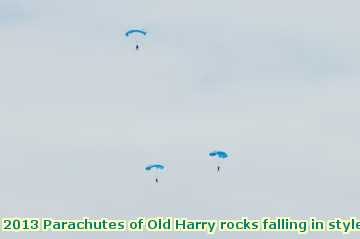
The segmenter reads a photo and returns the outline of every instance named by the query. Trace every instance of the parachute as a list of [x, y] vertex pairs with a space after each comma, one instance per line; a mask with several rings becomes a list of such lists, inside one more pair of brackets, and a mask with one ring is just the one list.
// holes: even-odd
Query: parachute
[[128, 37], [133, 34], [136, 33], [137, 33], [141, 34], [145, 36], [145, 35], [148, 33], [143, 30], [137, 29], [131, 29], [129, 30], [125, 33], [126, 38], [127, 37]]
[[148, 171], [153, 171], [155, 172], [156, 176], [155, 178], [155, 182], [158, 183], [159, 180], [158, 179], [157, 173], [159, 173], [154, 171], [162, 171], [165, 169], [165, 166], [161, 164], [155, 163], [157, 164], [151, 164], [145, 167], [145, 170]]
[[216, 150], [211, 152], [210, 151], [209, 156], [217, 159], [220, 160], [218, 161], [217, 172], [220, 173], [220, 167], [221, 169], [220, 165], [221, 163], [220, 161], [222, 161], [226, 159], [228, 159], [228, 157], [229, 157], [227, 153], [223, 151], [218, 151]]
[[228, 158], [228, 154], [226, 152], [222, 151], [213, 151], [209, 153], [209, 156], [213, 157], [217, 157], [221, 159], [225, 159]]
[[135, 41], [136, 48], [134, 49], [139, 50], [140, 48], [140, 43], [143, 37], [148, 33], [143, 30], [139, 29], [129, 29], [125, 34], [125, 36], [132, 39], [132, 41]]
[[161, 164], [151, 164], [145, 167], [146, 172], [147, 171], [151, 171], [149, 170], [155, 169], [164, 170], [165, 168], [166, 167]]

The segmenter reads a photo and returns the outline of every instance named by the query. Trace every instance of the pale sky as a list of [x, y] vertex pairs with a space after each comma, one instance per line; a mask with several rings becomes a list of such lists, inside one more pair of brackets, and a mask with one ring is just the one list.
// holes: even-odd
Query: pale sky
[[[165, 216], [218, 219], [271, 216], [314, 217], [322, 218], [355, 216], [359, 209], [360, 125], [360, 56], [359, 1], [288, 0], [256, 1], [229, 0], [225, 1], [96, 0], [0, 0], [0, 142], [1, 216], [58, 217], [97, 217], [128, 218], [144, 216]], [[166, 234], [144, 233], [23, 234], [27, 238], [151, 238], [168, 237], [175, 238], [208, 237], [201, 233]], [[123, 35], [131, 27], [141, 27], [150, 33], [142, 41], [140, 52], [135, 51], [133, 42]], [[216, 165], [208, 157], [208, 152], [220, 148], [231, 155], [230, 160], [224, 163], [221, 175], [216, 174]], [[147, 163], [161, 162], [168, 168], [160, 177], [160, 183], [155, 185], [152, 177], [143, 170]], [[295, 238], [296, 234], [255, 233], [244, 236], [253, 238]], [[309, 234], [303, 238], [339, 238], [339, 234]], [[220, 234], [209, 238], [242, 238], [244, 234]], [[18, 238], [19, 234], [4, 234], [6, 238]], [[347, 238], [359, 237], [355, 233]]]

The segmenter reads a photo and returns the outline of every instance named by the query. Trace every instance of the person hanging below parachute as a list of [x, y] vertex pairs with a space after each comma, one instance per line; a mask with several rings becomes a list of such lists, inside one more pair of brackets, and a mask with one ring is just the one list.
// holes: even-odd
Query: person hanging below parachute
[[159, 182], [158, 175], [158, 173], [165, 170], [165, 166], [161, 164], [155, 163], [157, 164], [151, 164], [145, 167], [146, 172], [147, 171], [154, 172], [156, 174], [155, 181], [157, 183]]
[[220, 173], [220, 172], [221, 166], [220, 168], [221, 161], [226, 160], [228, 159], [228, 155], [227, 153], [223, 151], [218, 151], [216, 150], [211, 152], [210, 151], [209, 156], [218, 160], [217, 172]]
[[141, 39], [147, 35], [147, 32], [143, 31], [145, 30], [137, 29], [131, 29], [129, 30], [125, 33], [126, 38], [127, 37], [133, 39], [136, 43], [136, 50], [139, 50], [140, 48], [140, 43], [139, 43]]

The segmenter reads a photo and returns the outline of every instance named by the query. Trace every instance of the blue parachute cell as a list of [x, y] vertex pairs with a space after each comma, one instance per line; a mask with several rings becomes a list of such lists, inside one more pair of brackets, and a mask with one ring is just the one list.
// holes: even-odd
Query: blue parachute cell
[[217, 157], [221, 159], [225, 159], [228, 158], [228, 154], [226, 152], [222, 151], [213, 151], [209, 153], [209, 156], [213, 157]]
[[137, 29], [131, 29], [129, 30], [125, 33], [125, 36], [129, 37], [130, 35], [136, 33], [143, 34], [144, 36], [148, 33], [143, 30]]
[[165, 168], [166, 167], [161, 164], [151, 164], [145, 167], [146, 172], [147, 171], [151, 171], [149, 170], [155, 169], [164, 170]]

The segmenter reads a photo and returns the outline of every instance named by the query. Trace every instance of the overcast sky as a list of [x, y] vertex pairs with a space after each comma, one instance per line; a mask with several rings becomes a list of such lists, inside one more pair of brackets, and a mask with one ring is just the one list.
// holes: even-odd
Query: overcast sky
[[[177, 217], [227, 219], [245, 216], [256, 218], [264, 216], [320, 217], [355, 216], [359, 210], [360, 123], [360, 31], [359, 0], [338, 1], [312, 0], [293, 1], [283, 0], [261, 1], [228, 0], [224, 1], [101, 0], [0, 0], [0, 142], [1, 216], [130, 218], [144, 216], [173, 216]], [[25, 238], [149, 238], [168, 237], [174, 238], [207, 237], [203, 234], [90, 233], [84, 234], [33, 234]], [[230, 154], [230, 160], [223, 164], [221, 175], [216, 174], [216, 164], [208, 158], [208, 151], [221, 148]], [[125, 37], [123, 32], [132, 27], [144, 28], [149, 33], [141, 42], [141, 51], [135, 51], [134, 41]], [[155, 185], [153, 177], [143, 170], [147, 163], [162, 162], [168, 169], [161, 174], [159, 184]], [[295, 234], [259, 233], [244, 235], [253, 238], [294, 238]], [[242, 238], [242, 234], [225, 234], [211, 238]], [[315, 234], [319, 238], [339, 238], [339, 234]], [[6, 238], [18, 238], [19, 234], [6, 234]]]

